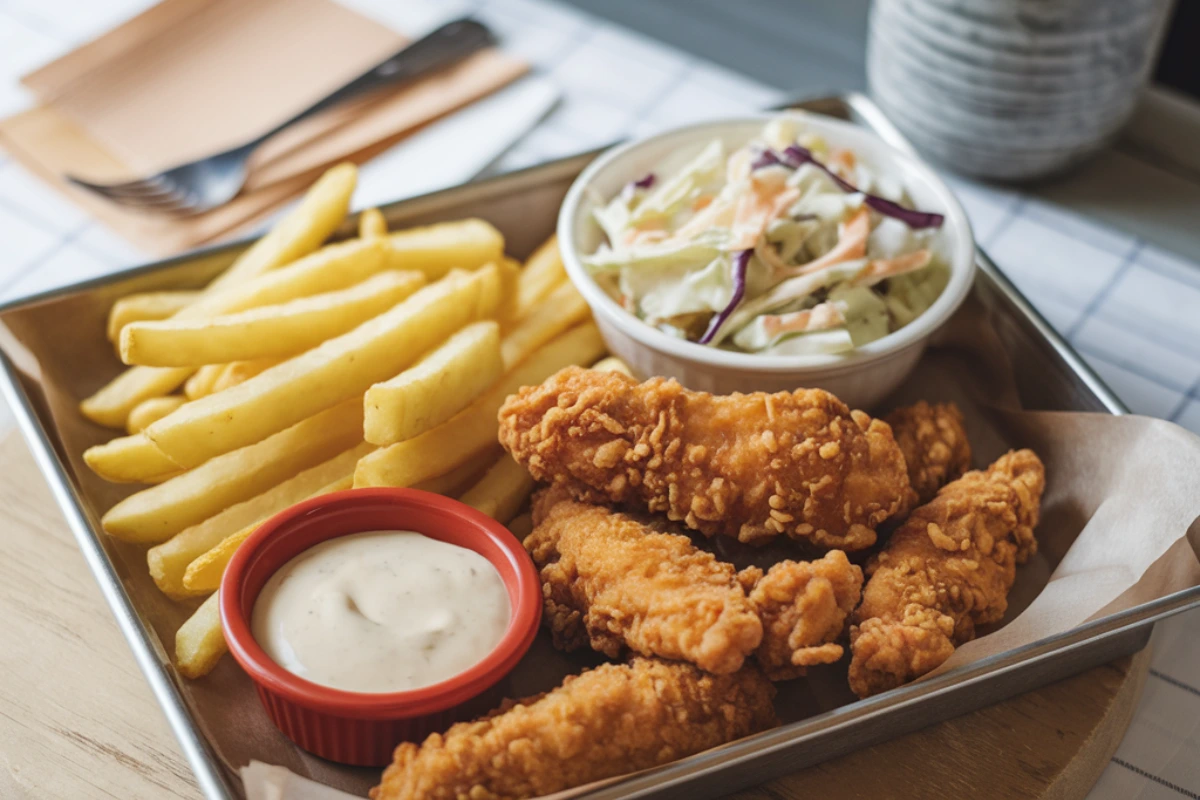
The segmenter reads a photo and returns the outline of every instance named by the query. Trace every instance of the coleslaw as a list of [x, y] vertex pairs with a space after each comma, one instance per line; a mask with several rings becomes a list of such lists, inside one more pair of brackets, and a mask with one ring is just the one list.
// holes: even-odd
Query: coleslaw
[[901, 185], [863, 164], [850, 150], [837, 148], [803, 129], [803, 120], [785, 114], [768, 122], [758, 136], [729, 153], [722, 140], [715, 139], [671, 175], [650, 173], [633, 181], [593, 213], [608, 242], [582, 261], [594, 278], [623, 308], [659, 330], [700, 344], [753, 353], [810, 355], [845, 353], [902, 328], [930, 307], [946, 286], [950, 272], [941, 251], [942, 215], [914, 210]]

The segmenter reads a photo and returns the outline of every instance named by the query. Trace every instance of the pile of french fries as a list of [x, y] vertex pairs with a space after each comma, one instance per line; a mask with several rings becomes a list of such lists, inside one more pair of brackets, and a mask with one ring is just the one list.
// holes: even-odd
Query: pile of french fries
[[357, 176], [353, 165], [339, 165], [321, 177], [298, 206], [202, 291], [145, 293], [122, 298], [111, 309], [107, 334], [129, 369], [81, 403], [81, 412], [95, 423], [127, 432], [84, 453], [85, 462], [109, 481], [152, 484], [116, 504], [101, 519], [106, 533], [125, 541], [148, 544], [148, 571], [162, 592], [179, 601], [206, 598], [176, 634], [176, 657], [181, 674], [193, 678], [209, 673], [226, 650], [215, 593], [232, 554], [265, 519], [303, 499], [355, 486], [411, 486], [457, 497], [505, 524], [513, 520], [532, 489], [532, 479], [496, 443], [497, 412], [505, 397], [522, 385], [538, 383], [565, 365], [592, 363], [603, 354], [603, 344], [584, 302], [568, 282], [553, 238], [522, 265], [505, 257], [503, 235], [486, 221], [467, 219], [392, 232], [377, 209], [361, 214], [357, 239], [323, 244], [346, 217]]

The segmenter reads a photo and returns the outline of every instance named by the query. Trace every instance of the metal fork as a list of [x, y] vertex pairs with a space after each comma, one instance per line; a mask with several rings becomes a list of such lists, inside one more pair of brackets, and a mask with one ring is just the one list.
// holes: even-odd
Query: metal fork
[[488, 28], [476, 20], [464, 18], [446, 24], [406, 47], [299, 113], [251, 141], [230, 150], [196, 161], [171, 168], [150, 177], [114, 184], [98, 184], [70, 175], [65, 176], [71, 183], [96, 193], [112, 202], [142, 211], [180, 215], [192, 215], [220, 206], [235, 197], [245, 183], [248, 158], [259, 145], [290, 126], [355, 96], [388, 85], [407, 82], [448, 65], [494, 43], [494, 38]]

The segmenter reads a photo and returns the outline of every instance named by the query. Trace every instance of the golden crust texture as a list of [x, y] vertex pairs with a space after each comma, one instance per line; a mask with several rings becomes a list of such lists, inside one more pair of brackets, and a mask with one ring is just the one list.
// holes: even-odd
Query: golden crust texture
[[540, 796], [621, 774], [660, 765], [778, 725], [772, 703], [775, 689], [756, 668], [748, 668], [728, 676], [712, 676], [684, 663], [635, 658], [629, 664], [605, 664], [567, 679], [549, 693], [506, 704], [485, 719], [453, 725], [445, 734], [432, 734], [420, 745], [405, 742], [397, 747], [393, 763], [384, 772], [381, 784], [370, 791], [371, 800], [502, 800]]
[[869, 578], [850, 633], [852, 656], [849, 677], [851, 687], [860, 698], [893, 688], [927, 673], [945, 661], [957, 646], [974, 638], [976, 626], [1000, 621], [1007, 608], [1007, 596], [1015, 577], [1015, 567], [1036, 552], [1034, 533], [1045, 483], [1044, 466], [1031, 450], [1006, 453], [985, 471], [974, 471], [945, 486], [931, 502], [916, 509], [867, 566]]
[[558, 647], [569, 650], [588, 645], [614, 659], [628, 647], [636, 653], [689, 661], [713, 673], [725, 674], [737, 671], [762, 640], [763, 627], [737, 579], [734, 567], [695, 547], [687, 536], [654, 532], [624, 514], [567, 500], [544, 510], [543, 497], [535, 505], [539, 523], [524, 543], [540, 572], [544, 590], [545, 620]]
[[843, 647], [836, 642], [843, 634], [847, 618], [860, 600], [863, 581], [862, 569], [849, 562], [843, 551], [830, 551], [821, 559], [809, 562], [787, 560], [775, 564], [764, 574], [761, 569], [751, 567], [738, 574], [763, 625], [763, 639], [755, 654], [760, 665], [771, 680], [787, 680], [802, 676], [808, 666], [836, 662], [843, 656]]
[[576, 499], [597, 504], [628, 505], [663, 514], [707, 535], [722, 534], [749, 543], [764, 542], [782, 534], [828, 549], [861, 550], [875, 543], [875, 528], [900, 509], [909, 486], [904, 461], [887, 424], [847, 407], [833, 395], [820, 390], [721, 396], [685, 390], [676, 381], [658, 378], [639, 384], [624, 375], [571, 367], [508, 398], [500, 412], [499, 440], [537, 480], [563, 485]]
[[942, 486], [959, 477], [970, 468], [971, 450], [960, 409], [954, 403], [934, 404], [921, 401], [913, 405], [899, 408], [887, 415], [885, 421], [891, 426], [894, 438], [904, 456], [912, 492], [908, 500], [909, 509], [929, 502]]

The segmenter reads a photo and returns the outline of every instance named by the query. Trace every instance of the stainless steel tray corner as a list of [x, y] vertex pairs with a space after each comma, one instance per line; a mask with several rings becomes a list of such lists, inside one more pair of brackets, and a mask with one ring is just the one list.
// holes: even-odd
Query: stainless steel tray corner
[[[1138, 650], [1147, 642], [1154, 621], [1200, 605], [1200, 586], [1104, 618], [1065, 633], [869, 699], [849, 704], [589, 792], [588, 798], [672, 797], [705, 798], [728, 793], [972, 710]], [[222, 766], [180, 692], [180, 679], [149, 621], [122, 580], [112, 542], [98, 530], [99, 511], [88, 498], [86, 477], [79, 473], [39, 389], [39, 366], [49, 364], [56, 351], [27, 353], [9, 335], [0, 339], [0, 390], [13, 409], [18, 424], [139, 664], [159, 701], [205, 796], [211, 800], [242, 797], [236, 778]], [[1123, 413], [1128, 410], [981, 251], [975, 293], [986, 306], [1006, 351], [1038, 377], [1018, 387], [1026, 407]], [[557, 208], [573, 179], [596, 153], [585, 154], [390, 205], [382, 209], [391, 226], [413, 225], [452, 217], [481, 216], [503, 230], [511, 253], [522, 257], [553, 232]], [[151, 264], [0, 306], [0, 328], [38, 323], [65, 309], [99, 317], [115, 297], [134, 290], [202, 285], [247, 245], [243, 241]], [[788, 104], [864, 124], [897, 146], [908, 150], [906, 141], [867, 98], [853, 93]], [[62, 340], [54, 346], [67, 349], [80, 344]]]

